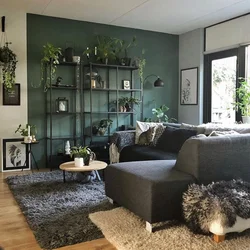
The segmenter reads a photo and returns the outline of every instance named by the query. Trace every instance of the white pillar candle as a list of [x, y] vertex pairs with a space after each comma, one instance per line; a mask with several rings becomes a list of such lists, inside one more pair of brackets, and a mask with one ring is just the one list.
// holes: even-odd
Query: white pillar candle
[[30, 136], [30, 126], [28, 124], [28, 136]]

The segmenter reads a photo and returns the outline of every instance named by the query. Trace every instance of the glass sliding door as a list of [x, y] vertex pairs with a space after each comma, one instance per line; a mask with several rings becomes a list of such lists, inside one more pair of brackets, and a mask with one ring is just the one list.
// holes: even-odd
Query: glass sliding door
[[233, 104], [236, 100], [235, 99], [236, 84], [237, 68], [237, 56], [232, 56], [224, 58], [212, 60], [211, 65], [211, 88], [212, 86], [211, 93], [211, 122], [216, 123], [234, 123], [236, 120], [236, 113]]
[[223, 123], [233, 123], [237, 120], [236, 117], [236, 112], [232, 103], [236, 102], [235, 101], [235, 93], [237, 85], [238, 71], [238, 49], [231, 49], [233, 50], [224, 51], [207, 55], [205, 57], [205, 71], [204, 94], [204, 113], [203, 118], [204, 122]]

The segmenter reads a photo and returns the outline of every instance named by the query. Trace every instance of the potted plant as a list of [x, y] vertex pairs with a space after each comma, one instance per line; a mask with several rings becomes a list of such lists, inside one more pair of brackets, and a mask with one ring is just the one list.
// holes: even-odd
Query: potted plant
[[143, 82], [143, 74], [146, 63], [146, 59], [144, 57], [145, 53], [145, 49], [142, 49], [142, 53], [141, 56], [137, 57], [134, 58], [133, 66], [136, 67], [138, 67], [138, 72], [140, 79], [141, 82]]
[[[55, 45], [48, 43], [47, 44], [43, 46], [43, 57], [41, 60], [41, 82], [45, 83], [44, 84], [44, 91], [46, 92], [50, 86], [50, 81], [49, 83], [48, 79], [54, 80], [57, 67], [57, 66], [59, 63], [59, 57], [62, 55], [61, 48], [53, 46]], [[50, 72], [50, 68], [51, 66], [51, 70]]]
[[98, 134], [100, 135], [104, 135], [109, 127], [112, 125], [113, 121], [114, 120], [108, 119], [103, 119], [99, 122], [98, 129]]
[[75, 147], [71, 147], [70, 154], [71, 158], [74, 157], [75, 166], [78, 167], [82, 167], [83, 165], [88, 166], [91, 158], [91, 156], [94, 160], [95, 156], [95, 155], [88, 146], [83, 147], [81, 146], [78, 147], [74, 146]]
[[170, 109], [164, 104], [162, 105], [158, 108], [153, 108], [152, 111], [153, 115], [156, 115], [157, 119], [156, 118], [156, 122], [163, 122], [161, 121], [168, 122], [174, 122], [177, 120], [174, 118], [169, 118], [165, 113]]
[[20, 133], [20, 135], [24, 137], [24, 142], [29, 143], [27, 142], [36, 141], [35, 138], [35, 134], [36, 136], [37, 130], [36, 125], [34, 125], [26, 124], [25, 127], [21, 127], [23, 126], [20, 123], [19, 125], [15, 131], [15, 133]]
[[118, 100], [120, 112], [129, 112], [131, 111], [131, 107], [134, 105], [139, 105], [141, 101], [137, 98], [131, 97], [120, 97]]
[[15, 73], [17, 61], [16, 54], [9, 48], [9, 44], [7, 41], [3, 47], [0, 47], [0, 66], [2, 66], [2, 80], [4, 87], [7, 91], [11, 91], [13, 88], [15, 84], [15, 77], [16, 77]]
[[129, 66], [131, 63], [131, 58], [128, 57], [128, 49], [132, 47], [135, 47], [137, 45], [136, 40], [136, 36], [133, 37], [131, 42], [127, 42], [124, 40], [119, 40], [118, 38], [117, 43], [121, 44], [120, 45], [120, 49], [118, 49], [118, 55], [121, 52], [125, 53], [124, 54], [124, 58], [123, 56], [120, 60], [120, 64], [125, 66]]
[[97, 42], [97, 60], [98, 60], [105, 64], [108, 64], [108, 62], [115, 59], [116, 58], [115, 51], [115, 46], [118, 41], [117, 39], [107, 36], [102, 36], [98, 35], [96, 36]]
[[242, 119], [243, 123], [250, 123], [250, 88], [248, 80], [245, 78], [239, 78], [240, 83], [240, 87], [236, 89], [236, 94], [237, 102], [233, 103], [234, 107], [237, 111], [239, 110], [241, 111]]

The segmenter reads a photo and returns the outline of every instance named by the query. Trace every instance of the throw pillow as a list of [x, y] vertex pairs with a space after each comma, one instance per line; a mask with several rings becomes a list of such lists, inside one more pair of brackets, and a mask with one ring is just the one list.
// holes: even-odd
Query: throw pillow
[[136, 126], [135, 142], [135, 144], [138, 144], [140, 134], [143, 132], [148, 130], [150, 128], [148, 127], [153, 127], [158, 125], [163, 123], [144, 122], [137, 121]]
[[196, 135], [198, 133], [197, 132], [193, 130], [183, 129], [179, 129], [171, 127], [166, 127], [166, 128], [156, 144], [156, 148], [157, 148], [166, 152], [170, 152], [177, 153], [179, 152], [184, 142], [189, 138]]
[[183, 123], [182, 122], [180, 128], [186, 129], [193, 130], [197, 131], [197, 134], [204, 134], [205, 130], [204, 126], [200, 125], [197, 125], [199, 126]]
[[156, 126], [155, 135], [153, 141], [153, 146], [156, 146], [158, 140], [164, 131], [166, 127], [167, 126], [163, 126], [162, 124], [160, 124]]
[[239, 133], [233, 130], [229, 130], [231, 131], [212, 131], [209, 136], [209, 137], [214, 136], [219, 136], [228, 135], [239, 134]]
[[156, 127], [149, 127], [149, 129], [148, 130], [141, 133], [139, 137], [138, 144], [141, 145], [152, 145], [155, 135]]

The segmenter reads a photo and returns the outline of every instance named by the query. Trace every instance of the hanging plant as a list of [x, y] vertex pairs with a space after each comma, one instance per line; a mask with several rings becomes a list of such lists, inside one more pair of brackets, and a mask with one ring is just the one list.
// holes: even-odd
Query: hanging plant
[[15, 77], [16, 77], [15, 73], [17, 61], [16, 56], [16, 54], [8, 47], [9, 43], [7, 41], [3, 47], [0, 47], [0, 65], [2, 68], [2, 82], [4, 86], [4, 87], [7, 91], [11, 91], [14, 87], [15, 83]]
[[[44, 83], [44, 91], [46, 92], [50, 86], [50, 79], [53, 80], [55, 79], [57, 66], [59, 63], [59, 58], [61, 54], [62, 56], [61, 48], [55, 46], [49, 43], [48, 43], [42, 47], [44, 48], [43, 52], [43, 57], [41, 60], [41, 83]], [[51, 70], [50, 72], [50, 68], [51, 66]]]

